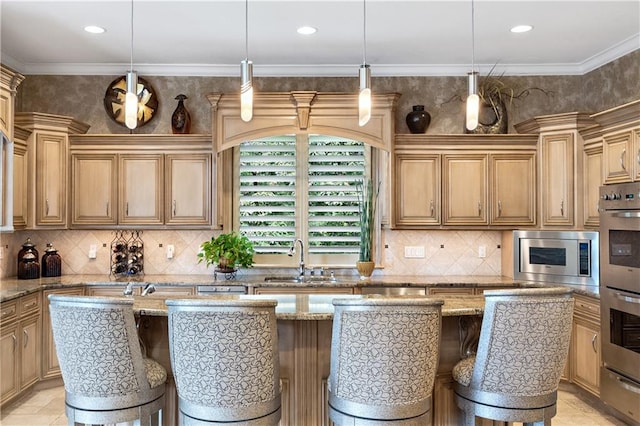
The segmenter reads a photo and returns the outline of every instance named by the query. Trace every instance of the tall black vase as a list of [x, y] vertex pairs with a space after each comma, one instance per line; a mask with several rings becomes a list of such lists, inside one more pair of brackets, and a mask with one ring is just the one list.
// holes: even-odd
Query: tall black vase
[[429, 125], [431, 120], [431, 116], [428, 112], [424, 110], [424, 105], [414, 105], [412, 111], [407, 114], [406, 119], [406, 123], [409, 129], [411, 134], [420, 134], [425, 133]]
[[179, 101], [177, 106], [172, 116], [171, 125], [172, 123], [172, 130], [173, 134], [186, 134], [190, 133], [191, 123], [191, 119], [189, 111], [185, 108], [184, 104], [184, 100], [188, 97], [180, 93], [175, 99]]

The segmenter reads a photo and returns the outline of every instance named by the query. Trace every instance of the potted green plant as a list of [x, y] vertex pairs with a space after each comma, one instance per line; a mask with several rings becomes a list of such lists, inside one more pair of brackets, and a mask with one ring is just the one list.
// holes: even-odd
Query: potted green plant
[[197, 253], [198, 263], [205, 262], [207, 267], [213, 264], [216, 264], [216, 270], [222, 272], [234, 271], [239, 267], [251, 267], [253, 263], [254, 250], [252, 242], [245, 236], [235, 232], [231, 232], [212, 237], [211, 240], [203, 242], [200, 247], [200, 251]]
[[360, 235], [359, 258], [356, 267], [362, 280], [371, 276], [375, 266], [372, 256], [372, 251], [375, 226], [375, 222], [377, 202], [379, 191], [379, 183], [374, 190], [371, 178], [365, 182], [357, 184], [357, 191], [358, 205], [360, 217]]

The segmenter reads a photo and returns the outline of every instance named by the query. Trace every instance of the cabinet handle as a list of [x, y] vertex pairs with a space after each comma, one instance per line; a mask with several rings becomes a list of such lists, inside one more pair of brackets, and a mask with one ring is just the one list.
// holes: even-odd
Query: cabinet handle
[[434, 213], [434, 204], [433, 200], [430, 200], [430, 213], [432, 217]]
[[37, 305], [37, 302], [31, 302], [33, 303], [28, 303], [30, 304], [23, 306], [24, 310], [28, 310], [31, 309]]
[[560, 208], [561, 216], [564, 216], [564, 200], [562, 199], [560, 203]]
[[500, 200], [498, 202], [498, 217], [500, 217], [502, 212], [502, 204]]
[[173, 216], [176, 216], [176, 200], [173, 200]]
[[12, 337], [14, 345], [13, 344], [14, 351], [14, 353], [17, 346], [17, 339], [15, 335], [16, 334], [12, 334]]
[[129, 214], [129, 204], [127, 200], [126, 205], [125, 215], [128, 216]]
[[636, 157], [636, 161], [639, 166], [640, 164], [640, 149], [638, 149]]
[[47, 215], [48, 217], [49, 211], [49, 202], [47, 198], [45, 201], [45, 215]]
[[27, 330], [23, 330], [24, 338], [23, 348], [24, 346], [26, 348], [28, 343], [29, 337]]
[[109, 213], [109, 203], [107, 200], [106, 205], [106, 214], [108, 217]]
[[597, 353], [597, 350], [595, 345], [598, 334], [597, 333], [593, 335], [592, 342], [592, 347], [594, 352]]
[[626, 148], [624, 148], [620, 156], [620, 165], [622, 169], [622, 170], [626, 172], [627, 170], [624, 163], [624, 159], [626, 155]]
[[478, 201], [478, 212], [480, 216], [482, 213], [482, 206], [480, 201]]

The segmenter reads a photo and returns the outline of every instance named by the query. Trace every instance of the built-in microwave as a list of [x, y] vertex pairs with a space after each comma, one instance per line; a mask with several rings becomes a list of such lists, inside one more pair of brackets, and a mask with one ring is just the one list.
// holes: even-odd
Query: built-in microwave
[[514, 278], [531, 281], [538, 281], [599, 286], [599, 234], [595, 231], [541, 231], [515, 230], [513, 234], [513, 250]]

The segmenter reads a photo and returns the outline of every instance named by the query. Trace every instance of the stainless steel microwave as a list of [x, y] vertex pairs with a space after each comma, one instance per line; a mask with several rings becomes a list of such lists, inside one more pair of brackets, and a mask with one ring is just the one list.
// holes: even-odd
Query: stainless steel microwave
[[595, 231], [538, 231], [516, 230], [513, 234], [513, 248], [514, 278], [523, 280], [599, 286], [599, 234]]

